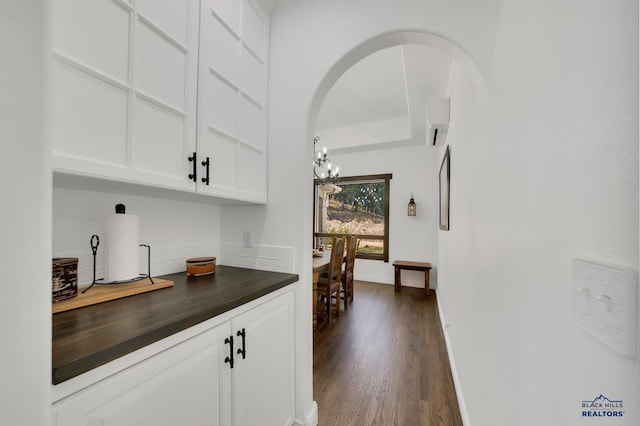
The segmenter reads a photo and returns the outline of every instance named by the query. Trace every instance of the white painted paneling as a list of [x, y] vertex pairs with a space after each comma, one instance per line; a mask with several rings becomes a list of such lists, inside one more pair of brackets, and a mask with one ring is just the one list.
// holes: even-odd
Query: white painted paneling
[[53, 407], [54, 416], [59, 426], [75, 426], [102, 425], [125, 426], [151, 425], [168, 426], [179, 424], [194, 424], [223, 425], [230, 423], [230, 404], [227, 395], [230, 387], [231, 371], [223, 359], [229, 352], [224, 340], [230, 334], [228, 321], [151, 357], [58, 402]]
[[205, 110], [201, 112], [204, 116], [207, 123], [235, 137], [237, 135], [236, 130], [237, 111], [238, 95], [237, 90], [232, 87], [215, 75], [210, 73], [206, 78], [206, 85], [204, 88], [204, 94]]
[[66, 64], [55, 62], [53, 69], [53, 94], [52, 127], [54, 150], [59, 155], [67, 154], [72, 156], [81, 157], [98, 162], [126, 166], [128, 92], [101, 79], [94, 77]]
[[238, 128], [238, 138], [260, 149], [264, 149], [266, 136], [264, 131], [265, 127], [265, 121], [264, 110], [250, 100], [243, 96], [239, 97]]
[[[263, 60], [256, 59], [249, 46], [260, 44], [263, 57], [268, 34], [266, 30], [268, 21], [260, 15], [252, 5], [238, 2], [202, 0], [199, 55], [198, 140], [198, 155], [203, 159], [210, 157], [210, 185], [198, 183], [198, 192], [257, 202], [264, 201], [267, 187], [262, 183], [266, 180], [266, 91], [265, 84], [266, 66]], [[235, 28], [234, 19], [241, 14], [245, 31], [240, 32]], [[253, 150], [252, 154], [243, 154], [243, 149]], [[243, 40], [245, 35], [253, 40]], [[253, 178], [260, 183], [250, 183]], [[251, 26], [259, 28], [252, 31]], [[239, 143], [245, 143], [244, 149]]]
[[[154, 425], [199, 424], [222, 425], [220, 405], [222, 391], [217, 384], [221, 382], [218, 365], [223, 365], [221, 344], [223, 337], [219, 335], [217, 344], [198, 353], [183, 363], [168, 368], [139, 386], [104, 404], [88, 416], [91, 422], [101, 421], [105, 424], [121, 426]], [[178, 405], [175, 401], [181, 401]]]
[[262, 15], [254, 6], [250, 0], [244, 0], [242, 18], [243, 16], [242, 29], [242, 39], [249, 47], [252, 50], [261, 58], [265, 58], [265, 41], [266, 23], [265, 19]]
[[238, 51], [239, 43], [238, 39], [212, 15], [210, 14], [203, 17], [207, 22], [203, 35], [201, 52], [203, 52], [205, 57], [211, 67], [230, 81], [237, 85], [238, 83], [239, 66]]
[[243, 48], [241, 54], [241, 64], [240, 87], [242, 90], [261, 105], [264, 105], [265, 83], [265, 67], [255, 56], [244, 47]]
[[[233, 425], [238, 426], [271, 425], [292, 425], [294, 410], [293, 404], [294, 398], [294, 356], [293, 324], [294, 317], [293, 292], [289, 292], [234, 318], [231, 323], [233, 332], [245, 329], [246, 351], [246, 359], [237, 354], [233, 378], [232, 393]], [[242, 347], [242, 340], [237, 337], [237, 347]]]
[[139, 20], [136, 27], [136, 50], [135, 76], [136, 88], [149, 95], [173, 107], [184, 111], [186, 107], [185, 103], [186, 97], [185, 90], [186, 84], [187, 52], [168, 40], [146, 23]]
[[263, 153], [241, 143], [238, 146], [238, 186], [240, 190], [260, 194], [266, 190], [265, 170], [266, 166]]
[[211, 10], [233, 31], [239, 35], [240, 15], [241, 2], [237, 0], [209, 0], [207, 3], [207, 7]]
[[117, 79], [124, 82], [128, 81], [129, 53], [129, 29], [130, 11], [116, 1], [108, 0], [97, 0], [91, 1], [77, 0], [52, 1], [53, 45], [56, 50], [92, 68], [100, 70]]
[[[207, 138], [211, 147], [212, 154], [210, 159], [211, 163], [211, 185], [215, 187], [235, 188], [237, 184], [236, 177], [236, 165], [238, 161], [236, 148], [237, 142], [217, 132], [210, 130]], [[205, 147], [205, 152], [209, 151]]]
[[[185, 178], [186, 153], [182, 142], [185, 137], [185, 118], [173, 112], [138, 97], [135, 103], [134, 115], [136, 119], [133, 125], [133, 136], [134, 142], [132, 156], [132, 164], [134, 168]], [[185, 161], [175, 161], [181, 158]]]
[[155, 0], [136, 0], [135, 4], [138, 12], [166, 33], [183, 45], [187, 45], [189, 25], [189, 7], [198, 7], [197, 2], [186, 0], [159, 1]]
[[[54, 63], [52, 128], [54, 143], [54, 166], [58, 172], [97, 176], [109, 179], [194, 191], [194, 185], [188, 178], [186, 154], [193, 152], [195, 146], [198, 27], [198, 3], [193, 0], [158, 2], [125, 3], [120, 0], [70, 1], [53, 1], [53, 32], [59, 35], [53, 39]], [[146, 109], [139, 103], [146, 102]]]

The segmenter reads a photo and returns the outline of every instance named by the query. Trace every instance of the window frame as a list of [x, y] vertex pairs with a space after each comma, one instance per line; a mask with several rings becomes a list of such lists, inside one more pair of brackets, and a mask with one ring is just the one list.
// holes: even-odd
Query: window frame
[[317, 214], [317, 202], [318, 186], [325, 182], [318, 179], [314, 179], [313, 204], [313, 237], [314, 245], [318, 237], [337, 237], [353, 235], [362, 240], [370, 239], [373, 240], [383, 240], [383, 254], [376, 254], [356, 253], [356, 258], [374, 260], [379, 260], [389, 263], [389, 232], [390, 214], [389, 210], [390, 202], [390, 182], [392, 178], [392, 174], [387, 174], [365, 175], [356, 176], [340, 177], [336, 185], [343, 183], [355, 184], [360, 183], [385, 182], [384, 191], [384, 235], [354, 234], [324, 233], [316, 232]]

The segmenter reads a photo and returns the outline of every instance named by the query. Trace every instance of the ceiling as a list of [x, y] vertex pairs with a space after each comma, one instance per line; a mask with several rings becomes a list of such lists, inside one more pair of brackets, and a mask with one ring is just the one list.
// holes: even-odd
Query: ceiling
[[447, 96], [451, 57], [444, 52], [422, 45], [402, 45], [381, 50], [365, 58], [344, 73], [329, 91], [320, 109], [316, 125], [316, 133], [321, 139], [320, 144], [337, 153], [422, 144], [426, 144], [427, 104], [430, 100]]
[[[451, 57], [442, 51], [423, 45], [403, 45], [380, 50], [361, 60], [343, 74], [330, 90], [321, 106], [316, 124], [315, 134], [320, 137], [319, 147], [325, 147], [335, 153], [355, 152], [374, 149], [426, 144], [427, 134], [427, 101], [447, 96]], [[277, 6], [287, 0], [259, 0], [268, 13], [272, 13]]]

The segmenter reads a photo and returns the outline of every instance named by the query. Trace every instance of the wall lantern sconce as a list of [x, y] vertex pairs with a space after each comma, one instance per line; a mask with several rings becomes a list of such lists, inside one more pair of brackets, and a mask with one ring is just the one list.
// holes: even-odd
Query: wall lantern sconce
[[416, 204], [412, 193], [410, 200], [408, 204], [407, 212], [408, 216], [416, 216], [417, 211], [416, 206]]

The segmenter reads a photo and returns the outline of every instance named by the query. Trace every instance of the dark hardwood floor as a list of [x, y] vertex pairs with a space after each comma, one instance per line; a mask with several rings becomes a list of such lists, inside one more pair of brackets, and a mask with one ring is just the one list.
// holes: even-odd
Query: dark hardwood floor
[[462, 425], [462, 423], [439, 319], [435, 292], [426, 298], [422, 289], [403, 287], [401, 292], [395, 293], [392, 285], [356, 281], [354, 303], [337, 318], [333, 317], [331, 326], [320, 322], [314, 336], [314, 397], [319, 407], [319, 426], [338, 425], [408, 425]]

